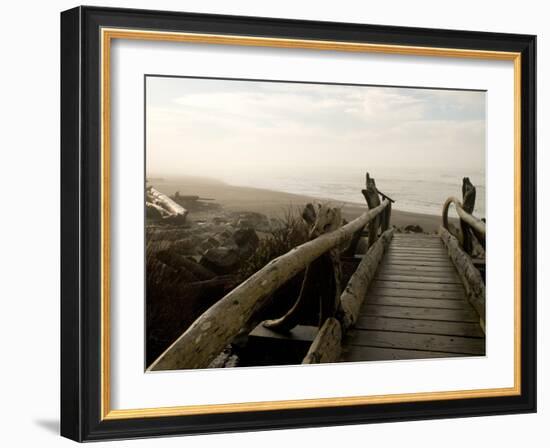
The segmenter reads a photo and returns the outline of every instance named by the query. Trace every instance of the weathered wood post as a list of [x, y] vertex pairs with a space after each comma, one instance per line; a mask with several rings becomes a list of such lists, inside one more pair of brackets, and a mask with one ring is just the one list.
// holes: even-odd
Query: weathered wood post
[[[476, 196], [476, 189], [470, 181], [468, 177], [464, 177], [462, 187], [462, 196], [463, 194], [462, 206], [465, 212], [472, 214], [474, 209]], [[463, 238], [462, 239], [462, 246], [465, 252], [470, 255], [472, 254], [472, 239], [470, 227], [464, 220], [460, 219], [460, 225]]]
[[[369, 209], [373, 209], [380, 205], [380, 198], [376, 187], [375, 180], [371, 178], [368, 172], [366, 174], [366, 189], [362, 189], [362, 193], [366, 200], [368, 205]], [[376, 241], [378, 237], [378, 230], [380, 221], [380, 217], [378, 216], [369, 223], [368, 238], [368, 247], [370, 248]]]
[[[266, 321], [262, 325], [275, 331], [285, 332], [289, 331], [297, 325], [304, 316], [305, 311], [312, 300], [317, 300], [319, 304], [319, 326], [321, 326], [327, 318], [334, 316], [339, 305], [341, 270], [339, 247], [333, 247], [307, 266], [297, 300], [288, 312], [280, 318]], [[339, 209], [329, 207], [325, 205], [318, 206], [317, 210], [309, 203], [304, 210], [302, 216], [306, 222], [312, 226], [310, 232], [309, 239], [313, 240], [323, 234], [331, 232], [341, 227], [341, 214]]]
[[384, 214], [382, 216], [381, 231], [380, 233], [382, 234], [387, 230], [389, 229], [391, 222], [391, 204], [395, 202], [394, 200], [385, 194], [377, 190], [382, 199], [387, 199], [389, 203], [385, 210]]
[[386, 208], [385, 212], [383, 216], [383, 219], [381, 227], [381, 233], [383, 233], [387, 230], [388, 230], [390, 225], [391, 219], [391, 201]]

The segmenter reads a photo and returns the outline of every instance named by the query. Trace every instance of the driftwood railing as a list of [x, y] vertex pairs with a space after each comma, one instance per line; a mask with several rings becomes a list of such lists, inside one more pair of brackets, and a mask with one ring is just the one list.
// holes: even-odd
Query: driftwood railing
[[[366, 188], [362, 192], [370, 209], [356, 219], [342, 226], [340, 210], [323, 205], [315, 207], [310, 204], [304, 209], [303, 218], [311, 226], [310, 240], [273, 260], [221, 299], [198, 318], [148, 369], [152, 371], [177, 369], [206, 368], [219, 353], [240, 333], [263, 302], [279, 288], [305, 269], [304, 279], [297, 300], [288, 312], [281, 318], [263, 322], [263, 325], [277, 332], [285, 332], [293, 328], [300, 322], [308, 301], [319, 300], [319, 330], [302, 363], [332, 362], [339, 358], [343, 333], [356, 321], [369, 284], [372, 280], [377, 267], [393, 235], [390, 225], [392, 200], [378, 191], [374, 181], [367, 173]], [[342, 293], [340, 282], [341, 275], [340, 254], [353, 253], [366, 226], [368, 226], [368, 249]]]
[[[440, 236], [447, 248], [450, 257], [457, 270], [466, 291], [467, 297], [479, 316], [481, 328], [485, 331], [485, 282], [479, 270], [474, 263], [472, 257], [475, 248], [484, 255], [486, 229], [485, 222], [472, 215], [475, 206], [476, 190], [468, 178], [464, 178], [462, 188], [463, 197], [462, 202], [454, 197], [448, 198], [443, 207], [442, 225], [440, 229]], [[453, 232], [449, 223], [448, 217], [449, 207], [453, 204], [460, 219], [460, 232]]]

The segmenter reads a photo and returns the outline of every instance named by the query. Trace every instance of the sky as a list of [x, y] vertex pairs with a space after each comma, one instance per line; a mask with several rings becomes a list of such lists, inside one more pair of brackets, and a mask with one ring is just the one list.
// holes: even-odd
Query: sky
[[336, 85], [156, 77], [146, 77], [146, 151], [148, 176], [173, 176], [186, 175], [216, 177], [229, 172], [235, 175], [247, 172], [288, 172], [306, 170], [340, 170], [356, 166], [414, 168], [449, 171], [485, 171], [485, 133], [486, 97], [484, 92], [386, 87]]

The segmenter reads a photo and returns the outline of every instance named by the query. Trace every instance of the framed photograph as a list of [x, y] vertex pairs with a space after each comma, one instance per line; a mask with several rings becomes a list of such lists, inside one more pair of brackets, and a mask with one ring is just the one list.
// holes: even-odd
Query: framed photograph
[[79, 441], [531, 412], [536, 411], [536, 267], [535, 36], [89, 7], [80, 7], [61, 13], [62, 326], [61, 333], [61, 435]]

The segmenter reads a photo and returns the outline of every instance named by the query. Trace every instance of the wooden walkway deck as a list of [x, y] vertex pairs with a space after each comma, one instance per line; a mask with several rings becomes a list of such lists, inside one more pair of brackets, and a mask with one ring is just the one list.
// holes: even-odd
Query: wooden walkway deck
[[355, 328], [349, 331], [342, 345], [342, 361], [358, 361], [431, 358], [457, 356], [485, 355], [485, 338], [479, 324], [479, 317], [466, 299], [463, 286], [440, 238], [436, 236], [413, 234], [395, 234], [386, 254], [376, 273], [375, 280], [369, 288]]

